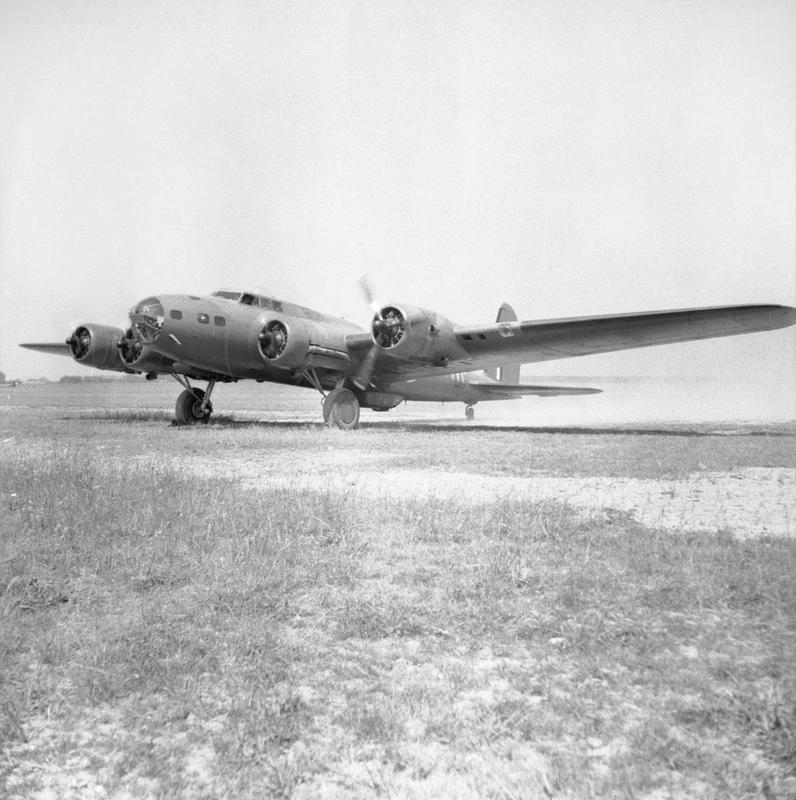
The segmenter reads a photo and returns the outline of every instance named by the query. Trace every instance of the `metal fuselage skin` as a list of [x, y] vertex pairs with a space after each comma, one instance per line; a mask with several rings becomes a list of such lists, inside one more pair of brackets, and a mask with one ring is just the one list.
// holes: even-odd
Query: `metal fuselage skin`
[[258, 345], [258, 337], [270, 321], [279, 320], [296, 335], [307, 340], [307, 344], [345, 353], [345, 337], [352, 333], [361, 333], [361, 328], [348, 322], [291, 304], [272, 300], [270, 309], [214, 297], [200, 297], [188, 295], [159, 295], [158, 299], [163, 307], [163, 319], [157, 339], [149, 345], [153, 350], [174, 361], [179, 372], [188, 372], [188, 365], [199, 371], [237, 379], [253, 379], [262, 381], [295, 382], [294, 369], [301, 364], [266, 359]]
[[[307, 366], [316, 366], [337, 374], [353, 374], [356, 365], [349, 365], [346, 342], [347, 336], [366, 333], [355, 324], [295, 304], [255, 295], [255, 304], [215, 296], [159, 295], [142, 302], [156, 301], [162, 308], [157, 336], [146, 344], [147, 349], [171, 362], [174, 372], [201, 377], [214, 376], [227, 380], [246, 379], [311, 386], [304, 373]], [[493, 382], [482, 370], [475, 373], [459, 373], [392, 382], [382, 386], [373, 386], [374, 405], [392, 406], [403, 400], [474, 403], [487, 397], [483, 387], [470, 385], [471, 376], [477, 376], [478, 383]], [[269, 359], [263, 353], [257, 339], [272, 321], [278, 321], [290, 332], [291, 342], [297, 338], [310, 350], [309, 354], [294, 360]], [[489, 394], [489, 399], [511, 399], [493, 393]], [[333, 387], [334, 381], [321, 379], [327, 388]], [[135, 308], [130, 319], [135, 326]]]

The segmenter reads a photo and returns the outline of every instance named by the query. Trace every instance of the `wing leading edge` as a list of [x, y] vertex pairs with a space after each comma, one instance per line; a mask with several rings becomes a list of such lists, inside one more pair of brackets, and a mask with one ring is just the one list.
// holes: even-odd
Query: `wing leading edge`
[[604, 316], [580, 317], [551, 320], [504, 322], [480, 326], [456, 326], [455, 331], [458, 341], [472, 358], [471, 370], [504, 363], [532, 363], [637, 348], [779, 329], [796, 323], [796, 308], [777, 305], [741, 305]]

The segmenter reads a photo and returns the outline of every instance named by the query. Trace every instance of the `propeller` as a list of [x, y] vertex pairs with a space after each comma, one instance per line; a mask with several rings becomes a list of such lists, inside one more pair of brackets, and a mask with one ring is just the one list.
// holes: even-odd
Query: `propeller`
[[371, 283], [367, 275], [362, 275], [357, 282], [364, 299], [374, 315], [372, 323], [373, 337], [373, 343], [369, 349], [352, 380], [357, 388], [364, 390], [371, 384], [370, 380], [379, 348], [378, 335], [377, 330], [383, 322], [381, 314], [381, 304], [376, 300]]
[[402, 338], [404, 331], [404, 321], [403, 316], [397, 308], [383, 306], [377, 299], [367, 275], [363, 275], [357, 282], [365, 300], [374, 315], [372, 320], [371, 327], [373, 343], [364, 358], [357, 372], [352, 379], [356, 387], [364, 391], [371, 383], [371, 377], [379, 350], [393, 347]]
[[258, 336], [260, 349], [264, 356], [271, 360], [275, 359], [284, 351], [287, 341], [287, 331], [283, 325], [277, 321], [271, 321]]
[[378, 319], [374, 319], [372, 326], [374, 338], [377, 344], [384, 348], [389, 348], [395, 346], [400, 340], [404, 331], [404, 321], [403, 316], [399, 310], [395, 308], [389, 307], [381, 311]]
[[66, 342], [70, 347], [73, 357], [79, 360], [87, 354], [90, 348], [91, 342], [91, 334], [85, 327], [81, 326], [76, 328], [69, 338], [66, 339]]
[[127, 364], [131, 364], [137, 360], [141, 353], [143, 347], [143, 343], [133, 327], [126, 329], [124, 337], [117, 342], [117, 346], [121, 353], [122, 358]]

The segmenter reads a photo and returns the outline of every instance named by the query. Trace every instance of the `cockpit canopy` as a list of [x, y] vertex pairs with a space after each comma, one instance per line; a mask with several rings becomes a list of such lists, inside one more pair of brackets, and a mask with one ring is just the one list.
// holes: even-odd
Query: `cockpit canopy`
[[211, 296], [217, 298], [230, 300], [236, 302], [238, 301], [242, 293], [238, 291], [222, 290], [217, 291], [213, 292]]
[[219, 290], [212, 293], [213, 297], [237, 302], [243, 305], [247, 305], [264, 309], [278, 311], [284, 311], [283, 303], [277, 300], [263, 296], [263, 295], [250, 292], [238, 292], [230, 290]]

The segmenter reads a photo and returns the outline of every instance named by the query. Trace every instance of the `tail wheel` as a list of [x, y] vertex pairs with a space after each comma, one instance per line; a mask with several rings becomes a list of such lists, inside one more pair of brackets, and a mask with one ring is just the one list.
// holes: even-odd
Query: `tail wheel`
[[474, 418], [474, 408], [471, 406], [467, 406], [465, 410], [465, 416], [467, 420], [473, 420]]
[[177, 424], [182, 425], [192, 425], [197, 423], [208, 424], [212, 412], [212, 404], [208, 402], [204, 411], [201, 407], [206, 393], [201, 389], [196, 388], [191, 390], [185, 389], [178, 397], [175, 408], [175, 412]]
[[346, 430], [352, 430], [358, 427], [360, 414], [360, 405], [354, 393], [347, 389], [339, 388], [332, 391], [324, 398], [323, 409], [324, 421], [331, 427], [335, 427]]

